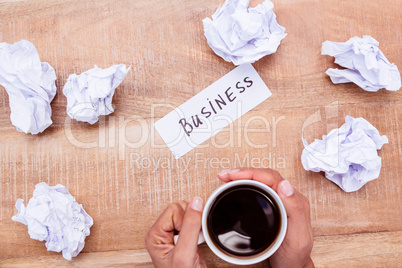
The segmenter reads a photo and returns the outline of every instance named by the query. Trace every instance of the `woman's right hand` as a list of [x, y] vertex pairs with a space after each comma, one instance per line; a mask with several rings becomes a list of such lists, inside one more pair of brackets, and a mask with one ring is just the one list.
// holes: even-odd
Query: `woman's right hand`
[[263, 183], [267, 185], [277, 192], [281, 199], [286, 209], [288, 220], [288, 226], [285, 238], [279, 249], [269, 259], [272, 268], [315, 267], [310, 256], [313, 245], [313, 235], [310, 220], [310, 205], [308, 199], [292, 187], [289, 181], [285, 180], [278, 172], [271, 169], [263, 169], [245, 168], [241, 169], [224, 170], [218, 174], [219, 179], [225, 182], [240, 180], [255, 180]]

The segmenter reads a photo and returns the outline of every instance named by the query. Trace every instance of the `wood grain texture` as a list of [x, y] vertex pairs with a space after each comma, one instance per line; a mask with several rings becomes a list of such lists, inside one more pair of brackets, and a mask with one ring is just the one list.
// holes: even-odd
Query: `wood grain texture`
[[[402, 92], [366, 92], [352, 84], [333, 85], [325, 74], [326, 69], [336, 66], [331, 57], [319, 55], [324, 40], [345, 41], [354, 36], [371, 35], [380, 42], [380, 48], [391, 62], [402, 68], [402, 0], [366, 1], [311, 0], [297, 1], [274, 1], [278, 22], [285, 27], [288, 34], [275, 54], [264, 57], [253, 65], [273, 93], [272, 97], [179, 160], [175, 160], [153, 127], [153, 123], [234, 68], [233, 64], [224, 61], [213, 53], [203, 36], [202, 19], [212, 14], [223, 0], [120, 1], [24, 0], [20, 1], [0, 1], [0, 42], [12, 43], [24, 38], [34, 43], [42, 60], [50, 63], [56, 69], [58, 93], [51, 105], [53, 125], [43, 133], [35, 136], [18, 133], [9, 120], [10, 111], [7, 92], [0, 85], [0, 259], [6, 262], [14, 258], [28, 263], [53, 262], [63, 265], [60, 254], [46, 251], [44, 243], [29, 239], [26, 226], [10, 221], [16, 212], [14, 205], [18, 197], [28, 201], [36, 184], [43, 181], [53, 185], [62, 183], [93, 218], [95, 223], [82, 254], [68, 265], [87, 266], [99, 259], [129, 254], [144, 256], [144, 234], [168, 203], [199, 196], [205, 199], [220, 183], [216, 176], [221, 169], [241, 166], [270, 167], [276, 169], [310, 199], [312, 223], [316, 240], [313, 260], [325, 267], [336, 261], [350, 267], [372, 262], [392, 267], [401, 256], [400, 249], [391, 245], [401, 240], [402, 222], [402, 192], [400, 178], [402, 171], [402, 142], [401, 138]], [[345, 193], [321, 174], [305, 171], [300, 162], [302, 134], [310, 142], [342, 124], [346, 115], [365, 118], [391, 141], [379, 151], [383, 164], [380, 177], [355, 193]], [[80, 73], [97, 65], [103, 68], [120, 62], [133, 67], [116, 91], [113, 102], [116, 111], [93, 126], [70, 120], [66, 113], [66, 101], [62, 89], [69, 74]], [[367, 247], [368, 251], [385, 248], [376, 255], [354, 254], [344, 244], [358, 248]], [[206, 254], [212, 259], [211, 266], [224, 267], [205, 247]], [[136, 263], [116, 263], [123, 265], [150, 265], [145, 257]], [[315, 123], [303, 127], [309, 119], [317, 119]], [[247, 132], [257, 128], [261, 132]]]
[[398, 231], [399, 232], [390, 232], [368, 233], [348, 235], [324, 236], [316, 237], [314, 251], [313, 249], [312, 257], [315, 261], [317, 267], [401, 267], [402, 251], [402, 232]]
[[[347, 235], [325, 236], [316, 236], [314, 249], [312, 253], [316, 268], [323, 267], [400, 267], [400, 260], [402, 257], [402, 232], [389, 232], [367, 233]], [[153, 267], [151, 258], [146, 250], [122, 250], [118, 251], [82, 253], [70, 263], [56, 255], [48, 256], [16, 258], [0, 260], [0, 266], [12, 268], [26, 267], [27, 262], [32, 267], [42, 267], [45, 265], [49, 267], [124, 267], [132, 266], [139, 267]], [[231, 265], [221, 260], [210, 251], [206, 245], [201, 246], [205, 259], [206, 257], [208, 267], [269, 267], [268, 262], [264, 262], [251, 266], [239, 266]]]

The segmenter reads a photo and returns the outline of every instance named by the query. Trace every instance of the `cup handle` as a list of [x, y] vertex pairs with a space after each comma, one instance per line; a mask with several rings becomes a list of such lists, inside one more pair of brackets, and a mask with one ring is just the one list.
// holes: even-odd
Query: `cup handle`
[[[205, 237], [204, 239], [203, 233], [204, 232], [200, 231], [198, 239], [198, 243], [197, 244], [199, 245], [205, 242]], [[180, 235], [175, 235], [174, 238], [174, 243], [176, 246], [179, 236]]]

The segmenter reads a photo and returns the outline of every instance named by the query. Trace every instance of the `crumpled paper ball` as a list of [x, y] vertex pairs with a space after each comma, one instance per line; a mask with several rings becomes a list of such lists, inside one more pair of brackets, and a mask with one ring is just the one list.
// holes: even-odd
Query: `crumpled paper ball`
[[33, 195], [28, 204], [25, 208], [23, 199], [18, 199], [15, 205], [18, 211], [16, 215], [12, 217], [13, 221], [19, 222], [28, 226], [28, 232], [31, 238], [37, 240], [41, 241], [45, 240], [48, 251], [62, 252], [63, 257], [68, 260], [78, 255], [84, 247], [85, 243], [85, 239], [90, 233], [90, 228], [93, 224], [93, 220], [86, 212], [81, 205], [77, 203], [75, 199], [64, 186], [59, 184], [50, 188], [46, 183], [43, 182], [36, 185]]
[[227, 0], [212, 16], [212, 21], [209, 17], [203, 20], [204, 31], [209, 45], [216, 54], [222, 57], [225, 61], [232, 62], [236, 65], [247, 63], [252, 63], [265, 56], [276, 52], [281, 40], [286, 37], [285, 28], [279, 25], [276, 20], [276, 16], [273, 10], [274, 4], [268, 0], [253, 8], [248, 8], [249, 0]]
[[322, 54], [335, 57], [335, 62], [341, 66], [347, 68], [340, 70], [336, 68], [331, 68], [327, 70], [326, 74], [330, 76], [331, 80], [334, 84], [352, 82], [367, 91], [375, 92], [382, 88], [392, 91], [398, 91], [401, 87], [401, 77], [398, 69], [395, 64], [391, 64], [379, 48], [379, 42], [370, 36], [367, 35], [362, 38], [358, 37], [354, 37], [343, 43], [339, 42], [325, 41], [322, 45]]
[[344, 125], [337, 129], [332, 130], [328, 135], [324, 135], [321, 141], [316, 139], [312, 144], [308, 145], [305, 139], [303, 139], [304, 148], [301, 158], [304, 169], [316, 172], [324, 171], [326, 178], [332, 181], [345, 191], [350, 192], [356, 191], [362, 187], [368, 182], [378, 178], [380, 173], [381, 165], [381, 158], [377, 155], [377, 150], [381, 149], [384, 144], [388, 143], [388, 139], [385, 135], [381, 136], [376, 128], [363, 118], [354, 118], [350, 116], [346, 116]]
[[56, 93], [57, 89], [55, 83], [56, 78], [55, 71], [47, 62], [41, 62], [37, 51], [34, 45], [30, 42], [26, 40], [22, 40], [13, 44], [0, 43], [0, 83], [6, 90], [9, 96], [9, 103], [11, 111], [10, 117], [12, 124], [16, 127], [17, 131], [26, 133], [37, 134], [43, 131], [52, 124], [51, 117], [52, 113], [50, 104]]
[[112, 106], [112, 100], [115, 90], [120, 84], [130, 69], [130, 66], [128, 70], [124, 64], [114, 65], [106, 69], [98, 68], [95, 64], [95, 67], [79, 75], [73, 74], [68, 77], [67, 82], [63, 88], [63, 92], [67, 99], [67, 113], [72, 119], [93, 124], [99, 120], [99, 115], [108, 115], [115, 111]]

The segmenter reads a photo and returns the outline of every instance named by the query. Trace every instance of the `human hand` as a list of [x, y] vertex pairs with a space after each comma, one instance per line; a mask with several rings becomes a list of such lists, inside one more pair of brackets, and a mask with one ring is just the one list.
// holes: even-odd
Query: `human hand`
[[[157, 220], [147, 233], [145, 240], [147, 249], [151, 257], [155, 267], [206, 267], [205, 261], [197, 245], [201, 224], [202, 218], [203, 202], [201, 198], [195, 197], [189, 204], [184, 201], [176, 203], [170, 204]], [[175, 246], [174, 242], [174, 231], [181, 232]]]
[[285, 180], [278, 172], [271, 169], [261, 169], [245, 168], [241, 169], [224, 170], [218, 174], [219, 179], [225, 182], [240, 180], [255, 180], [263, 183], [267, 185], [277, 192], [283, 203], [287, 212], [288, 224], [287, 232], [283, 242], [277, 251], [271, 256], [269, 260], [272, 268], [315, 267], [310, 257], [313, 245], [313, 235], [310, 220], [310, 207], [308, 199], [292, 187], [289, 181]]

